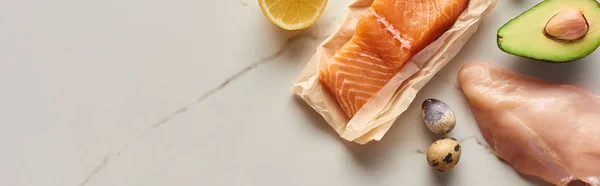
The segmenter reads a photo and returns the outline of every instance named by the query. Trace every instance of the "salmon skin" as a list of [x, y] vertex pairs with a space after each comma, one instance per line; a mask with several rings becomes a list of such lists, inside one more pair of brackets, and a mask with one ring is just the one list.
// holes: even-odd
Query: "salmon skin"
[[335, 54], [323, 67], [319, 73], [319, 80], [335, 98], [346, 115], [351, 118], [394, 76], [402, 69], [406, 62], [428, 45], [434, 41], [453, 24], [468, 4], [468, 0], [375, 0], [367, 12], [358, 22], [353, 37], [341, 48]]

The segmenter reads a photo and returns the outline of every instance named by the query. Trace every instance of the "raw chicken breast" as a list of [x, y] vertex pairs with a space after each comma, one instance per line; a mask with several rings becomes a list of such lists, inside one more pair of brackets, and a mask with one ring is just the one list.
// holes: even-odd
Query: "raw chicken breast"
[[528, 175], [533, 175], [557, 185], [566, 185], [570, 182], [578, 179], [590, 185], [600, 185], [600, 97], [573, 86], [546, 82], [514, 73], [494, 66], [482, 64], [469, 64], [462, 67], [459, 74], [458, 79], [463, 91], [471, 106], [472, 111], [484, 137], [493, 148], [498, 156], [513, 166], [518, 172]]

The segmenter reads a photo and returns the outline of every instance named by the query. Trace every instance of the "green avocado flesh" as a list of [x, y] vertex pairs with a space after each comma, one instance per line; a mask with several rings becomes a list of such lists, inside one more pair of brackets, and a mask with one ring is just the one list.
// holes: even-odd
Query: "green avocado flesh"
[[[497, 43], [500, 49], [511, 54], [524, 57], [553, 62], [566, 62], [585, 57], [594, 51], [600, 44], [600, 4], [595, 0], [547, 0], [542, 2], [515, 18], [511, 20], [499, 29], [497, 35]], [[589, 30], [585, 36], [581, 39], [569, 42], [562, 42], [548, 37], [544, 32], [545, 26], [552, 17], [563, 10], [569, 8], [579, 9], [583, 14], [589, 25]]]

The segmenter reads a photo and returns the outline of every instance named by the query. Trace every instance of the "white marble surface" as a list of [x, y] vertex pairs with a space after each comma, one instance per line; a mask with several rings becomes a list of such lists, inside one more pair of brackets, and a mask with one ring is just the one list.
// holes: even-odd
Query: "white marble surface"
[[[349, 0], [331, 0], [319, 22], [308, 30], [293, 32], [283, 31], [270, 24], [263, 16], [255, 0], [114, 0], [92, 1], [62, 0], [0, 0], [0, 108], [0, 145], [1, 149], [0, 186], [78, 186], [249, 185], [337, 185], [352, 186], [375, 185], [534, 185], [538, 183], [517, 174], [487, 150], [455, 79], [458, 69], [466, 62], [489, 62], [544, 79], [575, 84], [600, 95], [600, 51], [575, 63], [556, 65], [536, 62], [502, 53], [495, 45], [495, 32], [505, 22], [540, 1], [502, 0], [458, 56], [424, 88], [408, 111], [402, 115], [382, 141], [361, 146], [341, 140], [318, 115], [291, 94], [290, 88], [314, 49], [332, 30], [342, 17]], [[435, 139], [419, 121], [419, 106], [423, 100], [432, 97], [444, 100], [454, 108], [460, 122], [450, 136], [464, 140], [462, 162], [451, 172], [443, 174], [430, 170], [421, 152]]]

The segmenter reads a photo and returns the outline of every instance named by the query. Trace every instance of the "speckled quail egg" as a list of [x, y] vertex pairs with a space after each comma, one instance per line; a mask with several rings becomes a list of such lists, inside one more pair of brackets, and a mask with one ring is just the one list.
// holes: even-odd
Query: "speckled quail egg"
[[456, 118], [454, 113], [447, 104], [439, 100], [435, 99], [428, 99], [423, 102], [422, 107], [422, 117], [425, 124], [429, 130], [436, 134], [443, 135], [448, 133], [454, 129], [456, 122]]
[[442, 138], [437, 140], [432, 144], [430, 146], [427, 152], [427, 159], [429, 166], [441, 172], [447, 171], [451, 169], [456, 166], [460, 159], [461, 153], [461, 147], [459, 143], [456, 139], [452, 138]]

